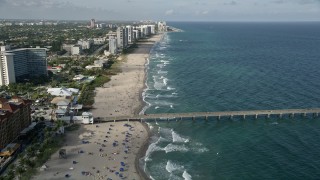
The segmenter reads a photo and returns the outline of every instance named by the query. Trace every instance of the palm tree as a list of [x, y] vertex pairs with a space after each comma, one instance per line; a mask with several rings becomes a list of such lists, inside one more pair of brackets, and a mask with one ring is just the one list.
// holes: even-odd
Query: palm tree
[[14, 180], [15, 174], [13, 169], [9, 169], [9, 170], [6, 176], [5, 175], [6, 179], [12, 180], [13, 178]]
[[26, 161], [27, 159], [23, 157], [19, 159], [19, 164], [20, 166], [24, 166], [26, 163]]
[[35, 167], [35, 162], [29, 159], [26, 160], [26, 165], [31, 168]]
[[24, 166], [18, 166], [16, 169], [16, 170], [19, 175], [19, 178], [20, 180], [22, 175], [25, 171]]

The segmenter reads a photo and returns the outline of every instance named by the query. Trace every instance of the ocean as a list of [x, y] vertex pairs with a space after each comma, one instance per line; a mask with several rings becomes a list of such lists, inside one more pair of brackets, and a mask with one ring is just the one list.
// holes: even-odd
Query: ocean
[[[183, 32], [172, 32], [166, 33], [161, 41], [155, 45], [151, 52], [147, 69], [147, 88], [143, 94], [144, 100], [147, 104], [143, 113], [211, 112], [216, 111], [289, 109], [298, 108], [313, 108], [320, 107], [320, 22], [267, 22], [263, 23], [245, 22], [171, 22], [170, 25], [183, 30]], [[171, 179], [200, 179], [316, 179], [320, 177], [320, 118], [295, 116], [294, 118], [262, 117], [257, 118], [248, 117], [244, 120], [240, 118], [223, 118], [219, 121], [211, 117], [208, 122], [201, 118], [194, 121], [190, 119], [164, 121], [160, 120], [147, 121], [153, 134], [145, 159], [145, 171], [154, 180]]]

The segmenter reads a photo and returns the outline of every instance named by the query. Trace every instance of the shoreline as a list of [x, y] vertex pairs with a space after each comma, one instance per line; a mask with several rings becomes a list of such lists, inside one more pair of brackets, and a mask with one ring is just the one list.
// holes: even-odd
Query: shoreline
[[[147, 104], [143, 98], [143, 94], [148, 87], [146, 83], [147, 79], [147, 67], [150, 55], [152, 49], [158, 42], [162, 40], [164, 33], [160, 33], [153, 36], [143, 42], [138, 43], [138, 48], [133, 51], [133, 52], [119, 58], [121, 68], [122, 72], [111, 77], [111, 81], [105, 84], [103, 88], [96, 88], [97, 90], [94, 107], [93, 113], [95, 117], [109, 117], [123, 115], [136, 115], [142, 113]], [[149, 145], [149, 141], [151, 136], [149, 127], [143, 122], [139, 122], [144, 127], [147, 137], [136, 154], [134, 162], [135, 169], [142, 180], [149, 180], [149, 178], [140, 164], [140, 160], [144, 157]], [[126, 58], [126, 62], [122, 60]], [[124, 102], [126, 103], [119, 103]]]
[[[91, 125], [84, 125], [78, 130], [66, 133], [66, 138], [64, 146], [60, 149], [66, 149], [67, 155], [67, 159], [59, 158], [59, 152], [54, 153], [48, 161], [44, 164], [46, 168], [38, 173], [33, 179], [63, 179], [67, 175], [73, 179], [77, 179], [108, 178], [116, 179], [120, 177], [135, 179], [149, 180], [149, 178], [140, 164], [140, 160], [144, 157], [149, 146], [149, 142], [151, 135], [149, 127], [145, 122], [135, 121], [121, 121], [117, 122], [111, 122], [99, 123]], [[94, 117], [111, 117], [125, 115], [132, 115], [139, 114], [147, 104], [143, 98], [143, 93], [147, 87], [146, 83], [147, 77], [147, 64], [150, 53], [155, 44], [161, 40], [164, 34], [157, 34], [142, 42], [138, 42], [138, 47], [132, 52], [124, 56], [120, 56], [118, 60], [121, 70], [118, 74], [111, 76], [111, 80], [100, 87], [95, 89], [95, 102], [91, 111]]]
[[149, 178], [148, 176], [140, 164], [140, 160], [145, 157], [146, 151], [148, 150], [150, 137], [151, 137], [151, 133], [149, 128], [147, 124], [143, 122], [142, 124], [146, 130], [147, 134], [147, 139], [143, 144], [136, 155], [135, 164], [136, 169], [139, 175], [142, 180], [151, 180], [150, 176]]
[[[135, 163], [136, 169], [137, 170], [139, 175], [142, 180], [151, 180], [151, 179], [146, 173], [143, 168], [140, 164], [140, 160], [145, 157], [147, 151], [149, 147], [149, 145], [150, 139], [152, 135], [150, 130], [148, 126], [145, 122], [142, 122], [142, 124], [146, 130], [147, 134], [147, 139], [143, 144], [136, 155]], [[156, 34], [161, 37], [156, 41], [153, 44], [149, 51], [148, 57], [146, 59], [145, 57], [144, 72], [144, 85], [142, 89], [140, 89], [139, 98], [140, 96], [140, 106], [135, 113], [135, 114], [139, 114], [143, 111], [147, 104], [144, 100], [143, 98], [143, 94], [148, 87], [147, 85], [147, 81], [148, 77], [147, 76], [148, 72], [147, 70], [147, 66], [149, 63], [149, 59], [152, 48], [160, 41], [161, 41], [164, 35], [164, 33], [160, 34]]]

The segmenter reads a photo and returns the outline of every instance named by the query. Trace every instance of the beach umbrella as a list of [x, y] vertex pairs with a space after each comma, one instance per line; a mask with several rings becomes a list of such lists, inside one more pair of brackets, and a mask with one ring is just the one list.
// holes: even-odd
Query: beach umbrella
[[120, 172], [115, 172], [116, 175], [120, 174], [118, 173]]
[[120, 171], [123, 172], [124, 170], [124, 168], [120, 168]]

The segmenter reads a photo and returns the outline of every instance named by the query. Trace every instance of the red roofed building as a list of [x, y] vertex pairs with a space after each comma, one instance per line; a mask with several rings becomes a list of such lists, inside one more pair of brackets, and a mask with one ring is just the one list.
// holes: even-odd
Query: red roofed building
[[28, 127], [31, 123], [31, 108], [30, 110], [31, 101], [22, 99], [18, 97], [13, 97], [13, 98], [9, 100], [2, 98], [0, 98], [0, 149], [4, 148], [5, 146], [15, 140], [19, 135], [22, 130]]

